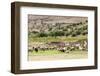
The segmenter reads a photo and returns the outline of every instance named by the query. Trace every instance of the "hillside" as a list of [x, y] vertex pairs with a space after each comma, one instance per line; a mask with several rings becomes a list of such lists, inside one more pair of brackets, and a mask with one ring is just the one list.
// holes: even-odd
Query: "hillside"
[[82, 35], [86, 35], [87, 33], [88, 22], [88, 18], [86, 17], [81, 17], [67, 16], [54, 16], [40, 15], [35, 15], [29, 14], [28, 17], [28, 24], [29, 36], [38, 36], [42, 37], [46, 36], [44, 37], [49, 36], [71, 36]]

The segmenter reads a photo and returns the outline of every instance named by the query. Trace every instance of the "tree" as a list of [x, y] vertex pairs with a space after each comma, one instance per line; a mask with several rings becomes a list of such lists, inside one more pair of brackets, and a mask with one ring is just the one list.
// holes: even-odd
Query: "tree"
[[71, 36], [73, 37], [77, 36], [75, 32], [74, 33], [73, 31]]
[[73, 23], [72, 26], [74, 26], [74, 27], [78, 24]]
[[82, 31], [82, 35], [84, 35], [88, 34], [87, 30], [86, 29], [83, 33]]
[[78, 23], [81, 24], [82, 24], [82, 22]]
[[37, 31], [32, 31], [33, 35], [34, 34], [40, 33]]
[[53, 31], [48, 34], [51, 36], [56, 36], [54, 37], [59, 36], [64, 36], [65, 34], [65, 32], [63, 31]]
[[63, 31], [68, 31], [68, 28], [63, 28]]
[[51, 37], [55, 36], [55, 32], [51, 31], [49, 34], [49, 36], [53, 36]]
[[81, 34], [81, 30], [77, 30], [75, 33], [77, 34], [75, 35], [80, 35]]
[[65, 32], [63, 31], [56, 31], [55, 34], [57, 36], [64, 36], [65, 34]]
[[83, 30], [87, 30], [87, 25], [85, 25], [84, 27], [83, 25]]
[[50, 30], [48, 31], [52, 31], [52, 27], [48, 29]]
[[61, 29], [61, 24], [60, 23], [56, 23], [55, 26], [58, 26], [58, 29]]
[[37, 35], [40, 37], [47, 37], [49, 35], [46, 33], [42, 32]]
[[66, 36], [69, 36], [70, 34], [71, 33], [67, 31], [66, 34]]
[[89, 20], [84, 21], [87, 23], [88, 21]]

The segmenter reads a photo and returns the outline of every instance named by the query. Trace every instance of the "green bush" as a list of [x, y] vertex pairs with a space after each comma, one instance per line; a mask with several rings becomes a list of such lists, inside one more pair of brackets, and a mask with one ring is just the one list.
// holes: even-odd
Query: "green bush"
[[63, 31], [52, 31], [52, 33], [51, 31], [49, 35], [52, 36], [64, 36], [65, 34], [65, 32]]
[[85, 35], [89, 33], [85, 30], [86, 31], [82, 32], [82, 35]]
[[47, 37], [49, 35], [46, 33], [42, 32], [37, 35], [40, 37]]
[[81, 34], [81, 30], [77, 30], [75, 33], [77, 34], [75, 35], [80, 35]]
[[71, 36], [73, 37], [77, 36], [77, 35], [74, 31]]
[[83, 30], [87, 30], [87, 25], [85, 26], [83, 26]]
[[65, 32], [63, 31], [56, 31], [55, 34], [57, 36], [64, 36]]
[[50, 31], [49, 36], [55, 36], [55, 32], [51, 32]]
[[66, 36], [69, 36], [70, 34], [71, 33], [66, 33]]
[[33, 35], [34, 34], [40, 33], [37, 31], [32, 31]]
[[83, 23], [82, 22], [78, 23], [82, 25]]
[[53, 28], [49, 28], [49, 31], [53, 30], [51, 29]]
[[68, 31], [68, 29], [67, 28], [63, 28], [63, 31]]

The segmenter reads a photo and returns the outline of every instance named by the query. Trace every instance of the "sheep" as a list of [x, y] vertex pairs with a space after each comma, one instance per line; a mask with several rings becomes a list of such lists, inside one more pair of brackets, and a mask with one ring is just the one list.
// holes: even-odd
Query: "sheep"
[[64, 46], [63, 48], [58, 48], [58, 51], [63, 52], [67, 51], [66, 50]]
[[38, 52], [38, 48], [33, 49], [36, 51], [34, 52]]
[[37, 47], [33, 47], [33, 50], [36, 52], [38, 52], [38, 48]]

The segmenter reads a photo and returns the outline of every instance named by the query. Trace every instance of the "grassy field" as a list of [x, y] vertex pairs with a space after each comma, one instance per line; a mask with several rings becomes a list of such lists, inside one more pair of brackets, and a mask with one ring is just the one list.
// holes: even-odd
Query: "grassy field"
[[[32, 61], [37, 60], [52, 60], [67, 59], [78, 59], [87, 58], [88, 54], [88, 51], [76, 50], [71, 51], [68, 53], [62, 52], [55, 50], [48, 50], [42, 51], [44, 50], [39, 50], [38, 52], [32, 51], [34, 52], [29, 52], [28, 55], [28, 60]], [[71, 37], [70, 36], [68, 37], [62, 36], [64, 37], [33, 37], [29, 38], [29, 44], [31, 45], [41, 43], [57, 42], [75, 42], [79, 40], [86, 39], [87, 39], [87, 36], [83, 36]]]
[[79, 40], [86, 39], [87, 37], [88, 36], [83, 36], [71, 37], [70, 36], [68, 37], [62, 36], [64, 37], [33, 37], [29, 38], [29, 43], [36, 42], [44, 42], [42, 43], [49, 42], [60, 42], [58, 41], [67, 42], [71, 42]]
[[32, 51], [34, 52], [29, 52], [29, 55], [34, 56], [39, 56], [44, 55], [42, 56], [46, 55], [44, 56], [48, 55], [52, 55], [59, 54], [63, 54], [63, 53], [56, 50], [44, 50], [46, 51], [39, 50], [38, 52]]
[[33, 61], [36, 60], [34, 61], [48, 60], [55, 60], [68, 59], [83, 59], [88, 57], [87, 52], [88, 51], [70, 51], [69, 53], [65, 53], [53, 50], [52, 51], [48, 50], [49, 51], [39, 51], [37, 54], [35, 51], [31, 52], [29, 52], [29, 56], [28, 59], [29, 61]]

